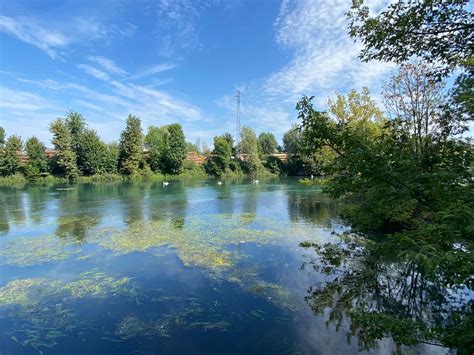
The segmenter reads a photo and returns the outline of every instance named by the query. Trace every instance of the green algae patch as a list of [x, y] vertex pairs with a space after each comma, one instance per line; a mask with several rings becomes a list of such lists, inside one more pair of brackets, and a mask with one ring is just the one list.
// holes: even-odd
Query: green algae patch
[[59, 262], [67, 259], [76, 254], [80, 253], [81, 249], [80, 244], [73, 242], [60, 241], [57, 236], [49, 235], [45, 235], [38, 237], [22, 237], [1, 241], [0, 246], [0, 265], [29, 266], [52, 262]]
[[116, 228], [107, 228], [100, 230], [88, 239], [88, 243], [96, 243], [102, 247], [114, 251], [118, 256], [135, 252], [143, 252], [156, 247], [167, 246], [174, 250], [185, 266], [194, 267], [201, 267], [213, 271], [218, 271], [232, 267], [241, 258], [236, 251], [229, 251], [229, 246], [245, 243], [257, 243], [266, 244], [279, 237], [279, 234], [274, 231], [249, 227], [249, 215], [254, 219], [254, 214], [240, 214], [234, 215], [222, 214], [199, 217], [192, 217], [187, 219], [157, 220], [134, 222], [124, 229]]
[[90, 297], [97, 299], [110, 299], [116, 296], [124, 296], [134, 301], [137, 293], [135, 287], [127, 277], [113, 277], [97, 271], [92, 271], [80, 274], [77, 278], [71, 281], [53, 280], [46, 278], [33, 278], [13, 280], [0, 288], [0, 309], [3, 318], [9, 318], [13, 323], [9, 330], [4, 334], [19, 344], [32, 347], [40, 352], [52, 348], [56, 345], [59, 338], [81, 334], [81, 329], [87, 329], [91, 326], [75, 315], [72, 305], [74, 301]]

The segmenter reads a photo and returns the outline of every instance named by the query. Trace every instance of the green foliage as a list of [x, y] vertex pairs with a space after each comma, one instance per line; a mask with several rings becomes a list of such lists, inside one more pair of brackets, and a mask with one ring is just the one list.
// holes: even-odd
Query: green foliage
[[242, 161], [241, 166], [242, 170], [245, 174], [252, 175], [256, 174], [261, 167], [261, 163], [259, 155], [259, 147], [257, 138], [254, 130], [249, 127], [242, 127], [240, 149], [241, 147]]
[[104, 161], [105, 172], [113, 174], [118, 172], [118, 163], [120, 152], [120, 148], [118, 144], [116, 143], [111, 143], [107, 145], [106, 153]]
[[235, 154], [234, 148], [234, 139], [232, 135], [232, 134], [227, 132], [222, 135], [223, 138], [227, 140], [228, 143], [232, 149], [232, 154]]
[[350, 35], [360, 40], [364, 47], [361, 53], [361, 58], [366, 61], [372, 60], [393, 61], [400, 63], [405, 62], [414, 56], [418, 57], [429, 63], [434, 61], [444, 66], [446, 71], [450, 71], [456, 66], [464, 63], [472, 57], [472, 45], [474, 38], [472, 20], [472, 14], [469, 10], [469, 1], [465, 0], [451, 1], [438, 0], [417, 2], [400, 0], [390, 4], [387, 9], [375, 16], [371, 16], [369, 8], [364, 5], [364, 0], [354, 0], [352, 8], [348, 13], [350, 21]]
[[283, 163], [278, 157], [272, 156], [267, 156], [263, 162], [263, 165], [270, 173], [279, 175], [285, 172], [285, 167]]
[[[420, 290], [418, 295], [411, 294], [395, 299], [391, 296], [376, 315], [364, 306], [371, 303], [373, 278], [381, 270], [373, 265], [373, 256], [398, 263], [401, 274], [397, 279], [428, 283], [435, 289], [444, 291], [436, 299], [450, 306], [448, 289], [472, 288], [470, 277], [474, 272], [471, 250], [474, 212], [474, 200], [471, 176], [468, 169], [471, 161], [471, 149], [465, 141], [449, 134], [455, 132], [456, 119], [450, 120], [439, 111], [437, 85], [422, 77], [429, 72], [410, 67], [402, 69], [388, 85], [389, 92], [397, 95], [386, 95], [386, 102], [396, 114], [393, 120], [385, 120], [367, 93], [360, 95], [354, 92], [330, 102], [329, 113], [314, 110], [310, 98], [304, 97], [297, 105], [302, 123], [302, 135], [308, 147], [315, 150], [330, 149], [334, 155], [325, 168], [329, 175], [325, 189], [334, 196], [344, 198], [347, 203], [345, 214], [359, 231], [373, 230], [383, 234], [382, 242], [371, 246], [369, 263], [363, 272], [359, 270], [325, 288], [328, 294], [315, 296], [319, 301], [330, 294], [335, 295], [343, 288], [347, 293], [340, 296], [349, 305], [359, 304], [353, 314], [353, 329], [367, 348], [373, 346], [375, 340], [390, 335], [399, 343], [410, 345], [426, 339], [442, 339], [447, 324], [452, 324], [453, 332], [459, 331], [460, 323], [453, 320], [452, 313], [448, 312], [443, 324], [436, 323], [436, 327], [421, 315], [431, 312], [421, 310], [413, 300], [414, 308], [407, 308], [405, 300], [410, 297], [418, 300], [431, 292]], [[361, 286], [353, 287], [359, 281], [366, 289], [367, 294], [359, 294]], [[430, 93], [420, 98], [413, 92]], [[427, 111], [425, 107], [432, 107], [435, 111]], [[414, 289], [410, 285], [400, 290]], [[394, 294], [388, 290], [380, 294]], [[319, 251], [330, 262], [329, 258]]]
[[232, 148], [226, 138], [222, 136], [216, 136], [214, 139], [214, 148], [212, 153], [210, 157], [206, 160], [204, 168], [208, 174], [215, 176], [220, 176], [225, 173], [228, 168], [231, 161], [232, 153]]
[[184, 160], [186, 156], [186, 144], [184, 135], [181, 124], [172, 124], [167, 126], [166, 127], [166, 133], [164, 137], [164, 142], [163, 149], [160, 155], [160, 170], [164, 173], [174, 174], [178, 174], [181, 170]]
[[58, 118], [50, 124], [50, 131], [53, 135], [52, 142], [56, 151], [55, 161], [60, 174], [65, 177], [66, 180], [73, 180], [80, 174], [77, 165], [77, 156], [73, 149], [73, 143], [71, 134], [68, 126], [65, 120]]
[[5, 138], [6, 136], [4, 128], [0, 126], [0, 149], [4, 147], [3, 146], [5, 142]]
[[269, 132], [261, 132], [258, 138], [259, 147], [261, 154], [265, 155], [274, 154], [278, 146], [278, 144], [273, 134]]
[[445, 108], [446, 112], [451, 111], [452, 116], [463, 116], [464, 120], [472, 120], [473, 114], [473, 105], [472, 92], [474, 80], [473, 49], [474, 34], [472, 20], [473, 16], [469, 1], [465, 0], [453, 1], [445, 1], [441, 0], [416, 2], [400, 0], [390, 4], [387, 9], [374, 16], [370, 14], [370, 9], [364, 5], [364, 0], [353, 0], [353, 6], [347, 15], [350, 21], [349, 32], [351, 36], [360, 40], [363, 46], [360, 56], [362, 60], [367, 61], [375, 59], [390, 62], [404, 63], [414, 57], [426, 63], [436, 63], [431, 69], [434, 81], [452, 74], [454, 70], [462, 69], [455, 83], [450, 104]]
[[139, 118], [131, 115], [129, 115], [127, 119], [127, 124], [125, 130], [121, 133], [119, 158], [118, 162], [119, 172], [124, 175], [131, 176], [137, 175], [139, 172], [140, 165], [143, 161], [143, 136], [141, 126], [141, 122]]
[[155, 172], [160, 170], [160, 162], [161, 156], [165, 146], [167, 130], [166, 126], [158, 128], [158, 127], [151, 126], [148, 128], [148, 132], [145, 138], [145, 146], [148, 151], [147, 161], [151, 169]]
[[319, 171], [314, 154], [307, 149], [300, 130], [295, 124], [284, 134], [283, 139], [284, 149], [287, 154], [288, 158], [287, 170], [290, 175], [308, 175], [317, 173]]
[[111, 157], [109, 153], [109, 147], [101, 141], [96, 131], [89, 129], [85, 129], [77, 136], [77, 152], [76, 150], [78, 165], [83, 175], [90, 175], [101, 174], [106, 172], [110, 172], [110, 161]]
[[23, 145], [20, 136], [12, 135], [7, 139], [3, 149], [0, 156], [0, 174], [3, 176], [8, 176], [13, 175], [20, 171], [21, 167], [19, 154], [21, 153]]
[[81, 135], [86, 128], [86, 124], [85, 120], [81, 114], [75, 111], [69, 111], [66, 116], [65, 121], [70, 133], [71, 137], [71, 144], [72, 148], [77, 155], [79, 148], [79, 140]]
[[26, 142], [26, 152], [28, 156], [28, 162], [24, 169], [24, 173], [26, 178], [31, 182], [35, 182], [39, 177], [43, 176], [49, 172], [49, 163], [45, 153], [45, 147], [43, 143], [39, 141], [39, 139], [35, 137], [30, 137]]

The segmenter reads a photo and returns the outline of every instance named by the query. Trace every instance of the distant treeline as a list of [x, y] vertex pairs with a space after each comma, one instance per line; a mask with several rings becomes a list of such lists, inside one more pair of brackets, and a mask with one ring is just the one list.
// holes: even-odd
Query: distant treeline
[[[83, 116], [77, 112], [71, 111], [63, 118], [58, 118], [50, 124], [49, 129], [53, 137], [51, 141], [55, 151], [48, 150], [43, 142], [36, 137], [31, 137], [24, 143], [18, 135], [6, 136], [5, 130], [0, 126], [0, 176], [8, 176], [23, 175], [29, 182], [34, 182], [41, 178], [53, 176], [72, 181], [81, 176], [91, 176], [113, 174], [131, 178], [159, 173], [167, 175], [177, 175], [182, 174], [204, 176], [276, 174], [315, 174], [318, 170], [314, 160], [309, 158], [303, 153], [301, 136], [295, 126], [284, 135], [282, 148], [272, 133], [264, 132], [257, 137], [253, 129], [244, 126], [237, 142], [229, 132], [215, 137], [213, 150], [186, 141], [181, 124], [172, 124], [159, 127], [150, 126], [146, 134], [142, 131], [140, 118], [130, 114], [118, 143], [106, 143], [101, 140], [97, 132], [89, 127]], [[187, 152], [194, 152], [206, 156], [202, 165], [186, 159]]]

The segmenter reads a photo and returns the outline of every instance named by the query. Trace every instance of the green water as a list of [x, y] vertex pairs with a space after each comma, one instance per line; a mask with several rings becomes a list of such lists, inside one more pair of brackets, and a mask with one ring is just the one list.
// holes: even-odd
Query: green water
[[[340, 354], [355, 353], [363, 349], [357, 336], [351, 331], [349, 319], [345, 315], [335, 323], [330, 306], [317, 313], [311, 295], [315, 287], [335, 278], [315, 258], [314, 251], [300, 246], [302, 242], [318, 244], [337, 241], [337, 235], [349, 229], [338, 216], [337, 202], [325, 196], [316, 188], [300, 186], [294, 179], [272, 179], [253, 184], [249, 181], [227, 181], [220, 185], [215, 181], [177, 181], [164, 188], [160, 183], [83, 185], [0, 189], [0, 354], [176, 354]], [[392, 339], [384, 339], [363, 351], [383, 354], [395, 350]]]

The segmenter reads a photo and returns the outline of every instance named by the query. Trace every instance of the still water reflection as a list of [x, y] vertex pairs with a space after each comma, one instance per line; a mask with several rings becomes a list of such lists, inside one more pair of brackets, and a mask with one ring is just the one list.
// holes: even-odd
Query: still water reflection
[[[318, 189], [301, 186], [293, 179], [274, 180], [252, 184], [247, 181], [227, 181], [222, 186], [213, 181], [178, 181], [164, 187], [158, 183], [78, 185], [71, 187], [33, 187], [21, 189], [0, 188], [0, 354], [7, 354], [97, 354], [142, 354], [165, 353], [201, 354], [263, 354], [286, 353], [343, 354], [358, 352], [358, 337], [349, 336], [349, 321], [329, 322], [330, 311], [316, 312], [308, 297], [313, 287], [329, 276], [319, 267], [308, 268], [308, 251], [300, 243], [328, 243], [347, 228], [338, 217], [337, 203], [320, 193]], [[366, 352], [386, 354], [394, 349], [391, 339], [385, 339]]]

